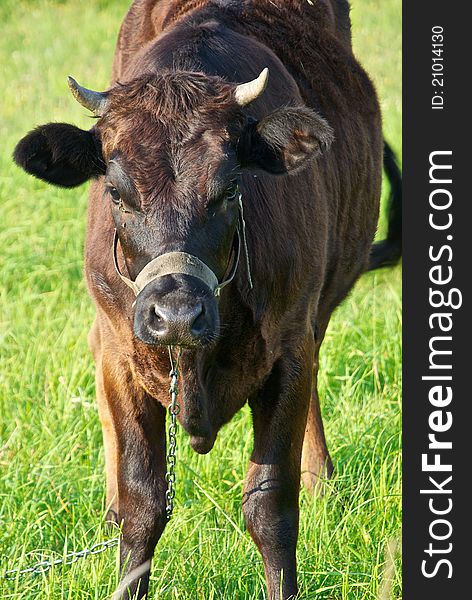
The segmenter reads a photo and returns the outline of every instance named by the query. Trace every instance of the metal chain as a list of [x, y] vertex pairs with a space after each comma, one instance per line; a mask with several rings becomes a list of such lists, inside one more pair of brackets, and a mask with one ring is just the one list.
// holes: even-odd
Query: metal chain
[[169, 521], [173, 512], [174, 505], [176, 474], [175, 476], [176, 451], [177, 417], [180, 411], [180, 407], [178, 403], [178, 390], [179, 365], [181, 349], [178, 350], [177, 358], [175, 362], [173, 356], [173, 347], [168, 347], [170, 364], [171, 364], [169, 393], [171, 400], [168, 409], [170, 417], [170, 421], [168, 431], [167, 472], [166, 470], [165, 480], [167, 484], [166, 497], [166, 517]]
[[[181, 410], [177, 400], [178, 396], [178, 385], [180, 353], [180, 348], [175, 363], [173, 357], [173, 348], [169, 346], [169, 356], [171, 365], [169, 394], [171, 399], [168, 409], [170, 417], [170, 422], [168, 430], [168, 441], [167, 468], [165, 479], [167, 484], [166, 497], [166, 519], [170, 520], [174, 507], [175, 487], [176, 478], [175, 473], [176, 453], [177, 416]], [[6, 571], [2, 577], [10, 581], [29, 574], [34, 575], [47, 573], [53, 566], [73, 564], [79, 560], [87, 557], [99, 554], [110, 548], [118, 545], [120, 539], [116, 537], [106, 541], [97, 543], [90, 547], [76, 552], [67, 553], [63, 558], [44, 560], [36, 563], [29, 567], [23, 569], [17, 568]]]
[[61, 558], [41, 561], [34, 564], [30, 567], [23, 569], [18, 568], [9, 570], [4, 573], [4, 578], [8, 580], [12, 580], [29, 574], [34, 575], [47, 573], [53, 566], [65, 565], [69, 565], [73, 564], [79, 560], [90, 556], [99, 554], [112, 547], [117, 546], [119, 542], [119, 537], [97, 543], [90, 547], [76, 552], [67, 553], [66, 555]]

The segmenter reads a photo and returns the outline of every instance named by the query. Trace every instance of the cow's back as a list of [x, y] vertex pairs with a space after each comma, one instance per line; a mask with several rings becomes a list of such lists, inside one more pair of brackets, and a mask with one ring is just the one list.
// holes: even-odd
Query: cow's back
[[[129, 59], [147, 43], [168, 28], [172, 26], [180, 19], [195, 11], [210, 6], [222, 8], [227, 11], [243, 13], [245, 9], [249, 15], [259, 4], [265, 13], [267, 8], [273, 7], [277, 3], [258, 0], [133, 0], [121, 27], [115, 55], [113, 70], [113, 81], [119, 78]], [[350, 48], [351, 42], [351, 27], [349, 13], [350, 9], [348, 0], [319, 0], [316, 10], [323, 18], [326, 27]], [[304, 8], [314, 9], [304, 0], [297, 0], [293, 3], [279, 2], [278, 12], [293, 11], [291, 4], [300, 5]]]

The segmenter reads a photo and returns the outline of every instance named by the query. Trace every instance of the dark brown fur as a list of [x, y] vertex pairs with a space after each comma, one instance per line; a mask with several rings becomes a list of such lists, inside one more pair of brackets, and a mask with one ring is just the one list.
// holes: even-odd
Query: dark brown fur
[[[232, 236], [217, 244], [210, 233], [199, 235], [222, 169], [221, 181], [238, 175], [243, 194], [254, 289], [249, 289], [245, 265], [240, 264], [235, 282], [224, 291], [219, 308], [221, 332], [205, 349], [182, 352], [181, 422], [195, 451], [209, 452], [221, 427], [249, 400], [254, 419], [254, 447], [244, 492], [243, 509], [248, 529], [262, 554], [270, 600], [287, 600], [297, 594], [296, 554], [300, 473], [309, 488], [333, 471], [325, 441], [316, 386], [319, 350], [331, 314], [367, 267], [378, 216], [382, 160], [382, 141], [380, 112], [374, 88], [351, 52], [348, 4], [344, 0], [308, 3], [303, 0], [135, 0], [122, 26], [114, 61], [110, 108], [92, 132], [106, 164], [118, 149], [135, 188], [140, 210], [151, 231], [159, 224], [158, 242], [150, 233], [134, 239], [130, 232], [134, 222], [128, 215], [118, 216], [128, 225], [121, 238], [127, 260], [120, 254], [121, 268], [135, 276], [148, 260], [178, 244], [187, 244], [221, 276]], [[129, 556], [128, 571], [150, 559], [165, 525], [165, 408], [168, 404], [169, 366], [166, 348], [144, 344], [133, 335], [133, 296], [114, 272], [111, 255], [114, 221], [101, 176], [92, 183], [86, 246], [86, 276], [98, 313], [89, 338], [97, 367], [97, 392], [107, 457], [107, 495], [111, 516], [123, 523], [122, 561]], [[306, 131], [292, 127], [289, 110], [278, 120], [272, 116], [280, 107], [308, 107], [305, 117], [326, 133], [310, 152], [318, 157], [293, 173], [273, 175], [285, 159], [263, 148], [253, 157], [255, 123], [266, 123], [266, 133], [291, 152], [306, 139]], [[267, 91], [243, 111], [233, 102], [234, 83], [251, 80], [267, 65], [271, 72]], [[245, 168], [271, 162], [273, 173]], [[141, 579], [139, 598], [147, 592], [148, 578]], [[332, 137], [326, 121], [335, 133], [331, 149], [322, 153]]]

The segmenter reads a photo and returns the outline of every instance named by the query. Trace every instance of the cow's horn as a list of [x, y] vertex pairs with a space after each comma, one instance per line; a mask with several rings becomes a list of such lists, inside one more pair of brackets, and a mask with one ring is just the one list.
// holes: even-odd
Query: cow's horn
[[264, 91], [267, 85], [269, 73], [268, 67], [264, 69], [257, 78], [247, 83], [241, 84], [236, 87], [235, 94], [236, 102], [241, 106], [245, 106], [260, 96]]
[[75, 79], [70, 76], [68, 78], [68, 85], [74, 97], [78, 102], [97, 116], [102, 116], [106, 110], [108, 101], [108, 96], [106, 92], [99, 92], [93, 91], [79, 85]]

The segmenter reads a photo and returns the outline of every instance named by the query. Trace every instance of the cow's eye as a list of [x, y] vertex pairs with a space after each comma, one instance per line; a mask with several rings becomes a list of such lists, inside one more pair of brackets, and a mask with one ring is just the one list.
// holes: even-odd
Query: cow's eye
[[122, 202], [121, 199], [120, 194], [116, 188], [114, 187], [109, 187], [108, 190], [114, 203], [116, 204], [120, 204]]

